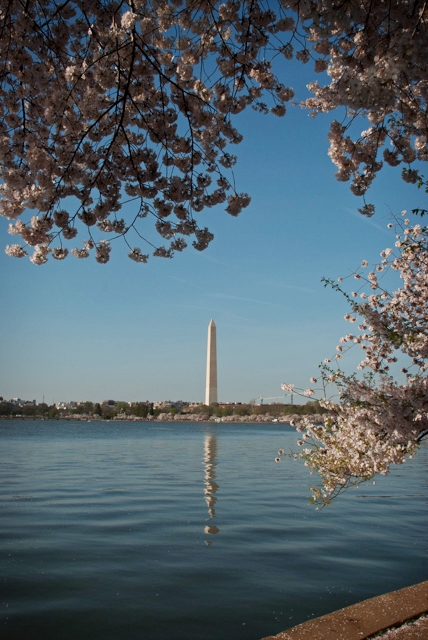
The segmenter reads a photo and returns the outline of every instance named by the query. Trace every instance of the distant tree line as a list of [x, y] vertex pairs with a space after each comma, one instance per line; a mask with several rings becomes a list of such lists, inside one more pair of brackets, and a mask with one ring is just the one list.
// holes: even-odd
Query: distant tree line
[[118, 402], [113, 406], [88, 401], [77, 404], [77, 406], [71, 409], [58, 409], [55, 404], [49, 405], [45, 403], [41, 403], [37, 405], [31, 404], [26, 404], [21, 406], [12, 404], [5, 402], [0, 402], [0, 416], [25, 417], [61, 418], [59, 417], [78, 415], [98, 416], [106, 419], [113, 418], [120, 414], [133, 415], [137, 417], [145, 418], [150, 414], [155, 416], [155, 411], [160, 412], [158, 409], [154, 411], [152, 403], [144, 402], [137, 402], [130, 405], [126, 402]]
[[210, 417], [223, 418], [234, 415], [244, 416], [257, 415], [268, 415], [278, 418], [288, 415], [303, 415], [320, 414], [326, 412], [317, 401], [309, 401], [304, 405], [279, 404], [257, 405], [251, 403], [245, 404], [221, 406], [217, 403], [209, 406], [204, 405], [192, 406], [154, 408], [153, 403], [147, 402], [128, 403], [123, 401], [117, 402], [114, 406], [86, 401], [71, 409], [58, 409], [55, 404], [50, 405], [43, 403], [36, 405], [31, 404], [20, 406], [10, 404], [6, 402], [0, 402], [0, 416], [6, 417], [43, 418], [58, 419], [63, 417], [84, 416], [99, 417], [103, 419], [113, 419], [119, 416], [134, 417], [146, 419], [149, 415], [155, 418], [162, 413], [171, 415], [182, 414], [198, 415], [202, 413]]
[[246, 404], [222, 406], [214, 404], [208, 407], [204, 405], [192, 408], [191, 413], [198, 413], [203, 412], [215, 417], [222, 418], [234, 415], [246, 416], [255, 415], [269, 415], [276, 418], [289, 415], [297, 415], [320, 414], [326, 412], [320, 405], [318, 401], [308, 401], [305, 405], [282, 404], [272, 404], [266, 405]]
[[14, 405], [4, 402], [0, 402], [0, 416], [10, 416], [37, 417], [55, 417], [56, 413], [59, 413], [54, 405], [49, 406], [48, 404], [42, 403], [37, 405], [31, 404], [26, 404], [22, 406]]

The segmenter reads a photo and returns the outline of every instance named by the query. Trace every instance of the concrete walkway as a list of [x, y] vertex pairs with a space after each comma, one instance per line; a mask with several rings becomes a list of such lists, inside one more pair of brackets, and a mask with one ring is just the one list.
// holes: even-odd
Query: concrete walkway
[[[428, 581], [375, 597], [296, 626], [274, 636], [267, 637], [261, 640], [367, 640], [376, 635], [381, 640], [428, 640], [428, 618], [423, 618], [412, 624], [405, 624], [428, 613]], [[389, 633], [380, 633], [387, 630]]]

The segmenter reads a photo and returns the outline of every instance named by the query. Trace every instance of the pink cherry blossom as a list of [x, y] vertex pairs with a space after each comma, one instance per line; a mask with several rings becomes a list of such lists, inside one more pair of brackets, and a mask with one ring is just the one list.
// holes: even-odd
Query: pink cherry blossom
[[[325, 394], [319, 401], [326, 410], [325, 414], [313, 417], [307, 416], [294, 422], [299, 433], [304, 432], [303, 439], [311, 446], [300, 454], [311, 471], [319, 473], [322, 487], [312, 487], [313, 500], [324, 505], [347, 488], [368, 480], [377, 474], [387, 474], [391, 464], [400, 464], [417, 452], [420, 441], [428, 435], [428, 226], [414, 225], [402, 229], [399, 252], [395, 254], [387, 249], [381, 253], [384, 257], [383, 268], [397, 273], [399, 286], [392, 292], [383, 289], [376, 279], [374, 270], [362, 279], [363, 284], [376, 292], [359, 302], [349, 299], [353, 311], [345, 319], [360, 317], [363, 321], [358, 325], [359, 335], [348, 334], [341, 339], [337, 349], [343, 352], [359, 344], [364, 356], [356, 370], [363, 372], [362, 377], [344, 374], [343, 370], [330, 368], [330, 360], [326, 358], [320, 369]], [[394, 379], [390, 373], [390, 364], [397, 362], [397, 354], [408, 363], [401, 368], [401, 378]], [[333, 402], [326, 394], [331, 385], [340, 391], [340, 400]], [[296, 394], [307, 395], [307, 390], [295, 389]], [[302, 446], [304, 440], [300, 439], [297, 445]]]
[[[413, 163], [427, 160], [427, 9], [424, 3], [413, 0], [368, 3], [313, 0], [194, 2], [187, 0], [127, 0], [118, 4], [102, 0], [51, 2], [9, 0], [0, 11], [0, 149], [1, 157], [0, 214], [13, 221], [10, 232], [21, 237], [25, 246], [7, 250], [8, 256], [23, 257], [28, 247], [40, 247], [30, 260], [43, 265], [50, 254], [59, 260], [68, 256], [68, 245], [79, 234], [93, 238], [95, 259], [104, 264], [108, 259], [113, 239], [124, 236], [133, 262], [144, 263], [150, 254], [168, 259], [189, 244], [203, 251], [213, 239], [212, 233], [197, 221], [201, 211], [222, 204], [229, 215], [238, 216], [250, 203], [250, 195], [237, 191], [232, 170], [238, 159], [232, 149], [243, 140], [233, 118], [247, 108], [283, 117], [296, 92], [275, 71], [274, 59], [280, 54], [285, 62], [294, 58], [312, 66], [318, 80], [308, 84], [311, 96], [300, 105], [312, 115], [340, 110], [329, 131], [329, 155], [336, 168], [338, 181], [350, 181], [353, 194], [363, 197], [384, 163], [404, 166], [403, 179], [417, 185], [421, 178]], [[367, 217], [374, 214], [374, 205], [366, 202], [358, 210]], [[71, 254], [83, 258], [93, 249], [72, 247]], [[124, 219], [118, 215], [124, 203], [134, 203]], [[161, 241], [153, 245], [150, 219]], [[53, 252], [40, 250], [58, 242], [60, 250]], [[359, 134], [356, 125], [362, 118], [367, 122]], [[134, 239], [147, 249], [133, 251]]]

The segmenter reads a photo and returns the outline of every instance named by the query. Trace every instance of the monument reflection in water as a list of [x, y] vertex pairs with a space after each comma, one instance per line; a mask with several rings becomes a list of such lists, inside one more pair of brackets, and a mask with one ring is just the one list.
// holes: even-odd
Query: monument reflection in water
[[[215, 507], [217, 500], [216, 494], [219, 488], [219, 484], [215, 481], [216, 477], [217, 455], [217, 435], [205, 435], [204, 442], [204, 454], [205, 476], [204, 482], [205, 486], [204, 492], [209, 516], [205, 521], [209, 523], [205, 526], [204, 531], [206, 534], [215, 535], [221, 530], [214, 524], [212, 522], [216, 515]], [[212, 540], [207, 540], [206, 542], [207, 546], [212, 544]]]

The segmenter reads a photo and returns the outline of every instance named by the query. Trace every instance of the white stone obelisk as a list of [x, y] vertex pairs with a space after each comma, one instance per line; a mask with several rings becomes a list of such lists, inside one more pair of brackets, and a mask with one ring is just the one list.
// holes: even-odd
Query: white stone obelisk
[[212, 318], [208, 327], [207, 356], [206, 385], [205, 404], [209, 406], [210, 404], [218, 402], [217, 382], [217, 363], [216, 340], [216, 326], [214, 321]]

